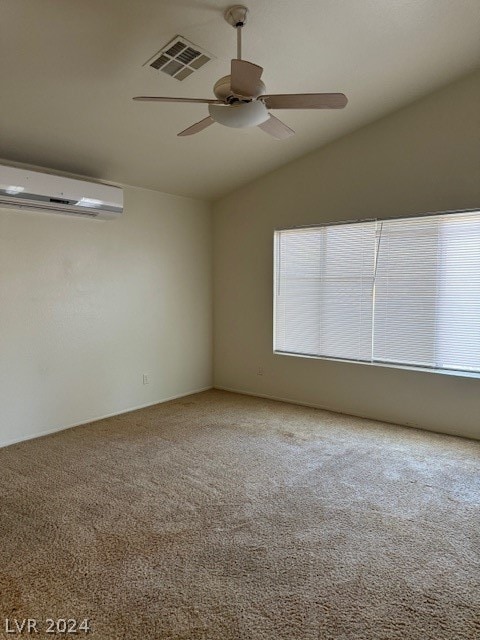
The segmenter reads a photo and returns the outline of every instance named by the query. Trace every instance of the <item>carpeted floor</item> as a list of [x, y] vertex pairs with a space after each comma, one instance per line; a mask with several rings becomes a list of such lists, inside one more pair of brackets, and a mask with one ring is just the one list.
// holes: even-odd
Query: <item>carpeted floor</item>
[[81, 637], [85, 634], [46, 635], [45, 618], [89, 618], [95, 640], [381, 640], [456, 640], [480, 638], [480, 443], [215, 390], [0, 449], [0, 611], [1, 637], [22, 637], [5, 633], [4, 619], [36, 618], [40, 633], [33, 637]]

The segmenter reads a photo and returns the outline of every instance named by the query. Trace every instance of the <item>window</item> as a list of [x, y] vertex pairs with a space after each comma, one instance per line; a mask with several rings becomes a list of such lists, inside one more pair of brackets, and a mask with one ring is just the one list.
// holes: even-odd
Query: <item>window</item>
[[480, 211], [339, 224], [277, 231], [275, 237], [274, 351], [282, 353], [440, 370], [448, 370], [480, 373]]

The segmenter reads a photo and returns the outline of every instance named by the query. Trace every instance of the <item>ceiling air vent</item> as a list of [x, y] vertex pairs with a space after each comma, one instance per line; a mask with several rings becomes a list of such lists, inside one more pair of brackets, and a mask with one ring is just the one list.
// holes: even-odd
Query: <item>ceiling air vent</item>
[[178, 80], [183, 80], [199, 69], [215, 56], [207, 52], [200, 47], [192, 43], [180, 36], [177, 36], [167, 44], [143, 65], [151, 67], [155, 70], [159, 70], [173, 77]]

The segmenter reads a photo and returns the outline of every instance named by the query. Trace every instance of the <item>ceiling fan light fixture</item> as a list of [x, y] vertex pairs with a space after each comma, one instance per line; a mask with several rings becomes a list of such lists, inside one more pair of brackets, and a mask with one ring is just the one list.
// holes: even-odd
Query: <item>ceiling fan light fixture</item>
[[265, 105], [262, 101], [255, 101], [239, 103], [230, 105], [212, 104], [208, 105], [209, 111], [211, 118], [222, 125], [234, 128], [243, 128], [257, 126], [267, 121], [269, 117], [268, 111]]

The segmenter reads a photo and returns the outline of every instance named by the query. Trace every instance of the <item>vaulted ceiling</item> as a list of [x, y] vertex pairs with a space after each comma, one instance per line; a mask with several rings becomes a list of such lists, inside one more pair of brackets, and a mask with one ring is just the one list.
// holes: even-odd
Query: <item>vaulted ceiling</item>
[[[244, 58], [262, 66], [268, 93], [307, 92], [345, 92], [350, 100], [345, 110], [276, 112], [296, 133], [295, 137], [277, 142], [258, 129], [236, 130], [215, 125], [192, 137], [178, 138], [175, 134], [208, 114], [204, 104], [165, 104], [132, 102], [134, 95], [158, 95], [211, 98], [214, 81], [229, 73], [230, 59], [236, 55], [235, 31], [222, 19], [229, 2], [210, 0], [0, 0], [0, 158], [183, 195], [213, 199], [277, 167], [398, 108], [473, 70], [480, 61], [480, 1], [476, 0], [248, 0], [249, 19], [243, 33]], [[216, 58], [182, 82], [142, 65], [175, 35], [180, 35], [212, 53]]]

